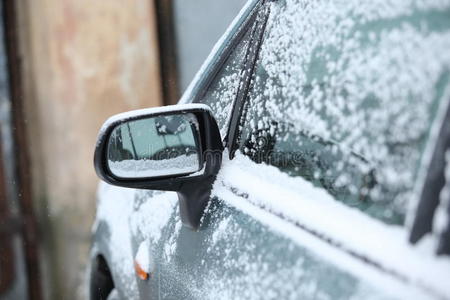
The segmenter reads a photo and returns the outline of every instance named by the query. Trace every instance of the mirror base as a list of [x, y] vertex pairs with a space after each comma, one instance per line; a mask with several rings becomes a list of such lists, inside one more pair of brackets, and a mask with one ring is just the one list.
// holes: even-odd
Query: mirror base
[[177, 192], [179, 200], [180, 213], [182, 224], [187, 227], [193, 230], [198, 230], [200, 226], [202, 217], [211, 195], [212, 186], [215, 180], [215, 175], [213, 178], [209, 178], [202, 180], [202, 183], [197, 185], [187, 184], [179, 191]]

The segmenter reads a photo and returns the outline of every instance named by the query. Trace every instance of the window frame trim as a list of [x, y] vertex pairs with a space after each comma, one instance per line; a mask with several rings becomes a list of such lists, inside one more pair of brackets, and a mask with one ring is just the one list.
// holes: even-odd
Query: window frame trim
[[[248, 96], [251, 86], [251, 81], [255, 71], [255, 67], [258, 60], [261, 47], [266, 29], [267, 22], [270, 14], [270, 6], [266, 5], [270, 1], [266, 0], [262, 0], [261, 5], [259, 8], [262, 9], [261, 14], [262, 20], [256, 20], [255, 26], [256, 36], [254, 45], [255, 49], [251, 49], [252, 45], [251, 42], [246, 53], [250, 55], [246, 59], [243, 70], [248, 69], [249, 72], [244, 76], [242, 76], [236, 98], [232, 108], [226, 139], [226, 146], [229, 150], [229, 159], [233, 159], [236, 148], [236, 144], [239, 133], [239, 126], [241, 123], [241, 119], [244, 107], [248, 100]], [[262, 21], [262, 25], [258, 23]]]
[[[416, 191], [417, 197], [413, 200], [407, 213], [407, 219], [405, 223], [409, 231], [409, 243], [415, 244], [428, 234], [433, 232], [433, 224], [436, 210], [440, 204], [440, 192], [434, 190], [438, 181], [443, 181], [444, 187], [446, 183], [445, 174], [445, 166], [441, 164], [445, 162], [445, 152], [450, 150], [450, 130], [446, 127], [450, 122], [450, 97], [449, 99], [450, 88], [443, 96], [443, 101], [439, 106], [440, 114], [433, 122], [431, 132], [437, 132], [435, 136], [431, 136], [424, 151], [429, 152], [428, 156], [422, 158], [421, 168], [422, 176], [419, 176], [416, 181]], [[438, 237], [439, 243], [444, 243], [443, 237]]]

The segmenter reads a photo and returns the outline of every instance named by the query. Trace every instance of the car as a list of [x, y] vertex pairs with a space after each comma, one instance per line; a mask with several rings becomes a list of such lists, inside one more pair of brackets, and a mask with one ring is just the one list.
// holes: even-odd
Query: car
[[371, 1], [249, 0], [216, 46], [177, 105], [126, 112], [109, 118], [100, 130], [94, 156], [95, 169], [100, 179], [89, 271], [89, 299], [450, 299], [450, 68], [450, 1]]

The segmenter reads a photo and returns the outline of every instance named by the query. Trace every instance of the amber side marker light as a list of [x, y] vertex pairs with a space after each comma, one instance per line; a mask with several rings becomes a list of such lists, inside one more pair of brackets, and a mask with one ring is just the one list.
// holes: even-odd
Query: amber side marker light
[[135, 261], [134, 264], [135, 271], [138, 277], [142, 280], [148, 280], [150, 278], [150, 274], [143, 270], [143, 269], [139, 264], [139, 263]]

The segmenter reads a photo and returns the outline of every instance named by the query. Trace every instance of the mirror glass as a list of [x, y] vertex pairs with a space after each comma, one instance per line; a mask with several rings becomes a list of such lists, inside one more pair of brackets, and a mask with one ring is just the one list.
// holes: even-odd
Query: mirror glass
[[147, 118], [125, 122], [115, 127], [110, 136], [108, 143], [107, 156], [108, 166], [112, 174], [117, 177], [124, 178], [145, 178], [152, 177], [169, 176], [193, 173], [201, 170], [200, 151], [200, 147], [197, 118], [193, 114], [189, 113], [179, 114], [152, 116]]

